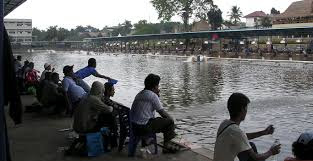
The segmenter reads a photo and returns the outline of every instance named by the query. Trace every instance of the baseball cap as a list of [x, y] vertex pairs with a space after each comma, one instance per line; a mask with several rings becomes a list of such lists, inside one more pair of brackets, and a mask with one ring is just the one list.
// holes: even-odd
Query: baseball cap
[[114, 84], [112, 85], [117, 84], [118, 81], [114, 79], [110, 79], [109, 78], [108, 83]]
[[305, 145], [309, 143], [309, 142], [313, 140], [313, 132], [304, 132], [306, 133], [302, 133], [298, 139], [297, 142], [300, 143], [304, 144]]
[[49, 67], [50, 66], [52, 65], [48, 63], [45, 63], [44, 66], [45, 69]]
[[73, 70], [73, 66], [75, 65], [69, 66], [71, 65], [66, 65], [68, 66], [64, 66], [63, 71], [63, 73], [68, 73], [72, 71]]

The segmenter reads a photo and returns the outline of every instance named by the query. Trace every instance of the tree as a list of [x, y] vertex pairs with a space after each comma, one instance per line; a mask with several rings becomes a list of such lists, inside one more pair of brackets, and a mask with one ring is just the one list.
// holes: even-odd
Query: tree
[[261, 26], [266, 27], [264, 28], [268, 28], [272, 26], [271, 18], [269, 16], [265, 16], [267, 17], [262, 18], [261, 22]]
[[223, 20], [223, 24], [229, 29], [231, 28], [231, 26], [235, 25], [229, 20], [225, 20], [224, 22]]
[[160, 31], [163, 31], [167, 33], [171, 33], [175, 32], [176, 28], [178, 31], [182, 25], [180, 22], [169, 22], [161, 21], [160, 25], [159, 23], [160, 29]]
[[57, 35], [57, 41], [64, 41], [70, 34], [70, 33], [67, 29], [63, 28], [59, 27], [61, 28], [58, 28]]
[[36, 37], [36, 41], [45, 41], [46, 35], [46, 31], [37, 29], [38, 28], [33, 28], [32, 35]]
[[222, 26], [223, 20], [222, 15], [222, 11], [217, 7], [219, 6], [213, 5], [209, 11], [208, 11], [207, 15], [209, 24], [211, 25], [211, 29], [214, 30], [216, 30]]
[[230, 19], [234, 25], [236, 25], [240, 22], [241, 22], [242, 13], [240, 9], [240, 7], [234, 6], [231, 8], [231, 12], [228, 16], [230, 17]]
[[131, 21], [129, 21], [125, 20], [125, 22], [121, 24], [117, 25], [119, 26], [113, 30], [112, 33], [113, 36], [118, 36], [120, 34], [123, 36], [127, 36], [130, 32], [131, 34], [131, 32], [133, 25], [132, 26]]
[[151, 2], [156, 9], [158, 13], [158, 18], [167, 21], [169, 21], [173, 16], [178, 15], [182, 18], [184, 26], [184, 29], [186, 32], [190, 30], [189, 25], [189, 21], [190, 17], [195, 16], [200, 18], [201, 17], [206, 16], [207, 11], [213, 3], [213, 1], [211, 0], [152, 0]]
[[50, 26], [47, 30], [47, 34], [45, 39], [48, 41], [55, 41], [57, 38], [57, 26]]
[[89, 25], [86, 27], [85, 26], [85, 31], [90, 32], [98, 32], [101, 31], [97, 28], [93, 27]]
[[160, 32], [160, 26], [157, 24], [147, 23], [147, 21], [145, 20], [140, 20], [138, 23], [134, 24], [135, 28], [135, 33], [134, 33], [135, 35], [150, 34], [159, 34]]
[[86, 30], [83, 26], [79, 25], [80, 26], [76, 26], [75, 32], [86, 32]]
[[279, 11], [274, 8], [271, 9], [271, 14], [274, 15], [280, 14], [280, 11]]

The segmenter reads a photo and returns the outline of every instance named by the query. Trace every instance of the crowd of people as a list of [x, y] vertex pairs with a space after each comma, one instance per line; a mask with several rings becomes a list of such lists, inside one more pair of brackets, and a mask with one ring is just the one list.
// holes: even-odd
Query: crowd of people
[[[110, 141], [111, 148], [117, 147], [118, 129], [117, 117], [119, 110], [119, 104], [110, 99], [115, 95], [115, 88], [114, 86], [117, 81], [107, 76], [98, 73], [96, 69], [96, 59], [90, 58], [87, 66], [74, 73], [74, 66], [67, 65], [63, 67], [64, 78], [60, 82], [60, 76], [55, 71], [51, 64], [45, 63], [44, 70], [39, 78], [39, 71], [34, 68], [34, 63], [25, 61], [23, 66], [21, 60], [21, 56], [17, 56], [15, 60], [15, 70], [20, 92], [30, 91], [35, 95], [43, 107], [54, 107], [53, 113], [63, 113], [74, 118], [73, 127], [74, 131], [80, 134], [98, 132], [103, 127], [109, 127], [112, 135]], [[265, 160], [280, 153], [281, 144], [277, 143], [272, 146], [264, 153], [258, 153], [256, 145], [248, 141], [262, 136], [273, 134], [275, 130], [274, 126], [270, 125], [264, 130], [252, 133], [245, 133], [240, 127], [241, 122], [245, 120], [247, 113], [250, 101], [248, 97], [241, 93], [234, 93], [228, 98], [227, 107], [230, 117], [222, 122], [218, 128], [214, 151], [214, 161], [231, 161], [238, 157], [240, 161], [248, 161]], [[159, 85], [161, 80], [160, 76], [153, 74], [149, 74], [144, 81], [144, 89], [137, 94], [131, 106], [129, 114], [130, 118], [130, 127], [139, 135], [144, 135], [152, 133], [163, 133], [164, 138], [163, 147], [166, 152], [175, 153], [180, 149], [173, 149], [169, 144], [172, 139], [176, 137], [174, 118], [164, 109], [160, 100], [160, 94]], [[293, 157], [286, 158], [286, 161], [309, 160], [313, 160], [313, 133], [306, 133], [301, 134], [298, 140], [292, 144]], [[92, 75], [109, 80], [105, 84], [98, 81], [93, 82], [91, 88], [83, 79]], [[156, 118], [156, 111], [161, 116]]]

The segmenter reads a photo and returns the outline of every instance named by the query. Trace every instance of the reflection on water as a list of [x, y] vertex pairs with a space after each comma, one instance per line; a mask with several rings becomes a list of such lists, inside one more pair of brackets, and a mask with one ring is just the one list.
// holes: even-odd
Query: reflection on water
[[[147, 74], [152, 73], [159, 74], [162, 78], [160, 87], [162, 103], [171, 113], [177, 120], [178, 132], [192, 142], [200, 144], [211, 149], [213, 148], [217, 129], [222, 120], [228, 118], [226, 106], [226, 102], [231, 93], [236, 92], [241, 92], [246, 94], [250, 98], [251, 102], [249, 106], [248, 116], [241, 126], [248, 132], [252, 132], [256, 130], [262, 130], [272, 123], [276, 128], [276, 133], [272, 136], [268, 136], [254, 140], [262, 152], [271, 146], [275, 138], [279, 138], [283, 146], [282, 153], [278, 158], [283, 158], [291, 154], [290, 148], [292, 141], [296, 140], [300, 133], [312, 129], [313, 122], [312, 118], [313, 114], [313, 105], [312, 101], [313, 91], [313, 65], [309, 64], [278, 63], [272, 62], [227, 61], [226, 60], [214, 61], [213, 60], [206, 63], [188, 63], [169, 58], [147, 58], [146, 56], [106, 55], [94, 56], [97, 60], [97, 70], [102, 73], [120, 81], [116, 87], [116, 94], [114, 99], [130, 107], [136, 94], [143, 89], [143, 81]], [[77, 70], [87, 65], [87, 61], [91, 56], [66, 53], [56, 54], [39, 53], [25, 56], [29, 60], [35, 62], [35, 67], [41, 71], [45, 62], [53, 64], [58, 72], [62, 74], [62, 66], [74, 64], [74, 69]], [[96, 80], [102, 80], [92, 77], [86, 79], [90, 84]]]

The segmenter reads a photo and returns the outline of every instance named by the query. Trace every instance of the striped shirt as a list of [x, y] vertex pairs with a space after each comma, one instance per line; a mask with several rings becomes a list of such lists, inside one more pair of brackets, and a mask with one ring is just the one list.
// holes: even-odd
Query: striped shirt
[[141, 125], [146, 125], [151, 118], [155, 118], [155, 111], [158, 111], [163, 109], [163, 108], [159, 99], [158, 95], [153, 92], [149, 90], [143, 90], [137, 94], [134, 101], [133, 102], [130, 113], [130, 118], [131, 122]]

